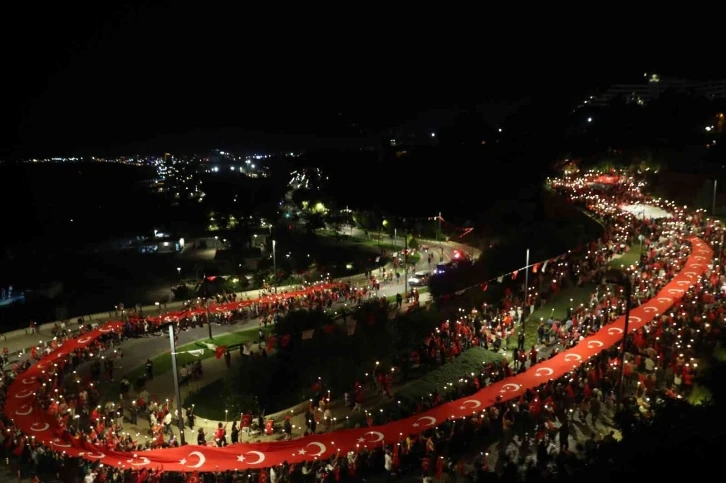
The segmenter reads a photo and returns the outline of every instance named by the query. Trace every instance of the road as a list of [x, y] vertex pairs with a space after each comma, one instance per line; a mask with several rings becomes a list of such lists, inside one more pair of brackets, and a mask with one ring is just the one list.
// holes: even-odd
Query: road
[[[0, 347], [7, 348], [11, 354], [27, 351], [30, 347], [50, 341], [54, 336], [47, 331], [41, 331], [40, 333], [15, 336], [0, 342]], [[377, 295], [388, 297], [394, 296], [398, 293], [403, 293], [403, 273], [400, 284], [383, 284]], [[116, 318], [115, 314], [109, 312], [90, 315], [84, 318], [86, 323], [102, 323]], [[347, 281], [355, 285], [362, 286], [366, 281], [365, 275], [359, 274], [338, 279]], [[237, 294], [239, 299], [248, 298], [252, 299], [260, 297], [260, 290], [252, 290]], [[433, 269], [433, 263], [430, 268], [424, 256], [418, 263], [414, 271]], [[443, 251], [445, 259], [449, 259], [455, 249], [452, 244], [444, 244]], [[183, 309], [183, 301], [168, 303], [166, 309], [170, 311]], [[145, 314], [153, 315], [159, 313], [159, 308], [155, 306], [147, 306], [142, 308]], [[375, 270], [375, 275], [379, 276], [379, 271]], [[239, 324], [236, 327], [233, 331], [239, 330]], [[197, 340], [203, 337], [197, 337], [192, 340]], [[391, 269], [390, 263], [386, 268]], [[284, 290], [287, 287], [279, 287]]]
[[[124, 342], [122, 346], [124, 357], [117, 365], [114, 375], [116, 381], [129, 375], [147, 359], [169, 352], [169, 338], [164, 336], [155, 336], [147, 338], [133, 339]], [[13, 351], [26, 351], [16, 358], [24, 361], [29, 355], [26, 350], [41, 341], [46, 341], [52, 338], [49, 334], [33, 334], [6, 340], [3, 345]], [[171, 373], [161, 374], [149, 384], [150, 390], [162, 399], [173, 396], [173, 378]], [[233, 325], [213, 326], [213, 335], [218, 336], [248, 330], [255, 331], [259, 326], [259, 319], [252, 319]], [[210, 359], [203, 361], [205, 367], [204, 385], [222, 376], [226, 369], [222, 360]], [[184, 345], [207, 338], [208, 327], [198, 327], [179, 333], [178, 345]], [[390, 297], [404, 292], [403, 273], [400, 282], [385, 283], [371, 296]], [[439, 260], [437, 256], [429, 265], [425, 252], [413, 270], [408, 271], [410, 277], [414, 271], [431, 270]], [[363, 286], [367, 281], [363, 274], [344, 278], [354, 285]], [[445, 260], [451, 259], [455, 249], [453, 245], [443, 244], [441, 252]], [[88, 321], [102, 322], [114, 314], [98, 314], [88, 318]], [[258, 290], [237, 294], [243, 298], [256, 298], [260, 295]], [[111, 380], [101, 383], [102, 391], [108, 391], [112, 386]], [[144, 313], [151, 314], [158, 312], [158, 307], [144, 307]], [[140, 425], [135, 427], [142, 435], [146, 432], [145, 422], [141, 421]], [[200, 419], [199, 424], [213, 428], [215, 423], [211, 421], [204, 421]], [[200, 389], [200, 385], [184, 388], [182, 400], [187, 392], [192, 389]], [[168, 311], [180, 308], [181, 303], [167, 305]], [[88, 370], [88, 365], [84, 364], [79, 370], [80, 376]], [[420, 300], [424, 302], [428, 299], [429, 294], [423, 293]], [[380, 277], [382, 269], [374, 270], [374, 275]], [[192, 439], [195, 435], [188, 431], [187, 437]], [[342, 302], [332, 307], [342, 307]], [[112, 400], [117, 398], [112, 395], [108, 395]], [[390, 264], [384, 268], [391, 270]]]

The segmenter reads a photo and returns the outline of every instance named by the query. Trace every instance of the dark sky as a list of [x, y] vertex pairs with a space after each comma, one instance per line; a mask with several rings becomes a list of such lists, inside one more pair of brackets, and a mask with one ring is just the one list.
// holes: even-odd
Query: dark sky
[[449, 108], [508, 104], [530, 94], [566, 97], [586, 84], [607, 83], [642, 70], [644, 61], [616, 57], [607, 62], [592, 49], [584, 56], [579, 42], [550, 39], [550, 34], [533, 33], [532, 38], [519, 38], [524, 27], [503, 37], [492, 30], [497, 22], [483, 19], [477, 28], [461, 28], [444, 20], [410, 29], [406, 20], [388, 21], [380, 11], [368, 21], [353, 16], [307, 19], [282, 20], [276, 15], [247, 11], [221, 11], [190, 2], [135, 6], [106, 2], [74, 4], [52, 2], [41, 6], [23, 3], [22, 12], [7, 20], [3, 42], [8, 47], [4, 63], [9, 79], [5, 109], [7, 125], [0, 150], [0, 156], [40, 156], [56, 154], [124, 153], [133, 150], [205, 149], [215, 145], [236, 147], [251, 144], [274, 144], [284, 140], [295, 146], [375, 133], [381, 129]]

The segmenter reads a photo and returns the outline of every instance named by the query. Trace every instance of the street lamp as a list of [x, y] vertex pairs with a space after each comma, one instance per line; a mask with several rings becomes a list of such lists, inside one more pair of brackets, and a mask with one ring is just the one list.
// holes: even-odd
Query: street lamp
[[206, 310], [206, 314], [208, 326], [209, 339], [212, 340], [212, 323], [210, 309], [209, 285], [209, 280], [205, 274], [203, 282], [204, 286], [205, 304]]
[[408, 267], [407, 260], [408, 256], [407, 251], [408, 253], [407, 235], [405, 231], [404, 232], [404, 288], [404, 300], [408, 300]]
[[277, 294], [277, 281], [276, 260], [276, 240], [272, 239], [273, 261], [273, 281], [274, 293]]
[[174, 331], [174, 324], [169, 324], [169, 332], [171, 352], [173, 376], [175, 391], [177, 402], [177, 419], [180, 436], [181, 445], [185, 445], [185, 435], [182, 402], [179, 381], [177, 366], [177, 358]]
[[712, 215], [716, 215], [716, 204], [717, 184], [717, 179], [714, 179], [713, 187], [712, 206]]
[[618, 285], [622, 285], [625, 293], [626, 301], [626, 306], [625, 319], [621, 344], [620, 357], [620, 382], [617, 403], [617, 410], [620, 411], [622, 407], [623, 394], [624, 390], [625, 359], [626, 345], [629, 327], [629, 323], [631, 304], [632, 282], [628, 274], [615, 270], [607, 272], [606, 282]]
[[383, 227], [384, 228], [388, 226], [388, 221], [384, 219], [382, 222], [382, 225], [380, 229], [379, 228], [378, 242], [378, 246], [380, 250], [381, 239]]

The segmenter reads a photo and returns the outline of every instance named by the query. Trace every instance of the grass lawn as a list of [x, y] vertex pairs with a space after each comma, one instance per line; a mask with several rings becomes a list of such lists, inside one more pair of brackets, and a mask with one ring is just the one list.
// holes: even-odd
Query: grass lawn
[[708, 388], [697, 383], [695, 383], [692, 390], [688, 395], [686, 399], [690, 404], [697, 405], [701, 404], [709, 400], [712, 400], [712, 394]]
[[[546, 321], [550, 318], [560, 319], [565, 317], [569, 308], [587, 303], [591, 295], [596, 288], [594, 284], [586, 284], [582, 287], [572, 286], [559, 292], [557, 296], [547, 301], [546, 305], [534, 311], [526, 320], [525, 349], [529, 349], [532, 345], [536, 345], [537, 341], [537, 330], [540, 320]], [[507, 349], [516, 347], [517, 339], [517, 335], [515, 330], [515, 334], [510, 339], [510, 343]]]
[[449, 383], [455, 383], [461, 378], [470, 377], [471, 373], [478, 373], [483, 364], [502, 361], [503, 357], [499, 354], [479, 347], [473, 347], [451, 362], [432, 371], [420, 379], [415, 381], [396, 392], [399, 396], [416, 400], [423, 396], [427, 396], [435, 390], [442, 391], [445, 385]]
[[726, 362], [726, 346], [724, 346], [720, 343], [719, 343], [714, 351], [714, 356], [718, 361], [722, 362]]
[[610, 261], [609, 265], [611, 268], [618, 269], [628, 267], [634, 264], [639, 262], [641, 253], [641, 249], [640, 242], [632, 244], [629, 251], [618, 258]]
[[[257, 343], [258, 339], [257, 327], [251, 327], [237, 332], [223, 335], [213, 338], [212, 343], [218, 346], [230, 346], [236, 344], [241, 344], [247, 342]], [[166, 352], [151, 359], [154, 366], [154, 374], [158, 376], [172, 370], [172, 360], [170, 352]], [[182, 365], [198, 359], [205, 360], [216, 356], [215, 351], [206, 348], [205, 351], [199, 358], [189, 354], [177, 354], [177, 363], [179, 367]], [[145, 361], [137, 361], [143, 363], [126, 374], [125, 378], [133, 385], [137, 378], [145, 374]], [[205, 342], [209, 342], [209, 339], [200, 339], [200, 340], [177, 347], [177, 352], [181, 352], [195, 350], [201, 348], [201, 344]], [[119, 381], [112, 384], [108, 390], [104, 391], [103, 398], [109, 397], [114, 401], [118, 396], [118, 392]], [[272, 327], [262, 329], [266, 335], [272, 332]]]
[[[225, 419], [225, 404], [222, 396], [226, 381], [222, 378], [214, 381], [195, 392], [188, 395], [183, 402], [183, 407], [195, 406], [195, 413], [205, 418], [213, 420], [222, 421]], [[213, 395], [216, 397], [211, 397]]]
[[[338, 233], [339, 242], [345, 242], [357, 244], [378, 249], [379, 247], [384, 250], [396, 252], [402, 250], [404, 247], [404, 242], [403, 237], [398, 237], [397, 242], [393, 244], [393, 240], [388, 234], [382, 233], [379, 241], [378, 234], [372, 232], [369, 237], [362, 237], [347, 235], [343, 233]], [[322, 230], [317, 232], [319, 235], [332, 238], [336, 237], [336, 234], [328, 230]]]

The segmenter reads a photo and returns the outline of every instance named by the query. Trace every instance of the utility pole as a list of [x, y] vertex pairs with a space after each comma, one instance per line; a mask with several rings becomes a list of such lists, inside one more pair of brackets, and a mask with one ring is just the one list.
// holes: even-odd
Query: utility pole
[[528, 301], [529, 303], [528, 286], [529, 263], [530, 255], [530, 250], [529, 247], [526, 251], [525, 274], [525, 291], [523, 312], [522, 323], [521, 322], [522, 328], [522, 333], [524, 333], [525, 327], [525, 322], [528, 315]]
[[441, 226], [442, 214], [440, 211], [438, 214], [438, 227], [437, 240], [440, 233], [441, 234], [443, 240], [443, 235], [441, 232]]
[[622, 405], [624, 389], [625, 358], [627, 335], [628, 337], [629, 322], [631, 306], [631, 302], [632, 284], [630, 278], [627, 274], [624, 274], [620, 282], [624, 284], [624, 290], [626, 298], [626, 304], [625, 321], [623, 330], [623, 334], [620, 353], [621, 366], [620, 369], [620, 382], [618, 400], [618, 407], [617, 405], [618, 412], [622, 409]]
[[273, 261], [273, 281], [274, 293], [277, 294], [277, 280], [276, 259], [276, 240], [272, 239]]
[[[183, 411], [180, 389], [177, 365], [177, 358], [174, 333], [174, 325], [173, 323], [169, 325], [169, 332], [172, 362], [173, 377], [177, 404], [177, 417], [178, 427], [180, 434], [180, 441], [183, 446], [185, 442]], [[210, 339], [211, 337], [211, 331], [210, 333]]]
[[209, 336], [210, 342], [212, 339], [212, 323], [210, 311], [210, 306], [209, 285], [209, 281], [205, 275], [203, 280], [205, 297], [204, 303], [206, 308], [206, 315], [208, 327]]
[[717, 184], [717, 179], [714, 179], [713, 191], [712, 204], [712, 214], [715, 215], [716, 213], [716, 204]]
[[209, 339], [211, 341], [213, 337], [212, 334], [212, 321], [210, 311], [210, 301], [208, 292], [207, 291], [205, 303], [206, 307], [206, 311], [208, 326]]
[[407, 260], [407, 235], [405, 231], [404, 232], [404, 300], [408, 300], [408, 293], [407, 295], [408, 286], [407, 279], [408, 281], [407, 272], [408, 267]]

